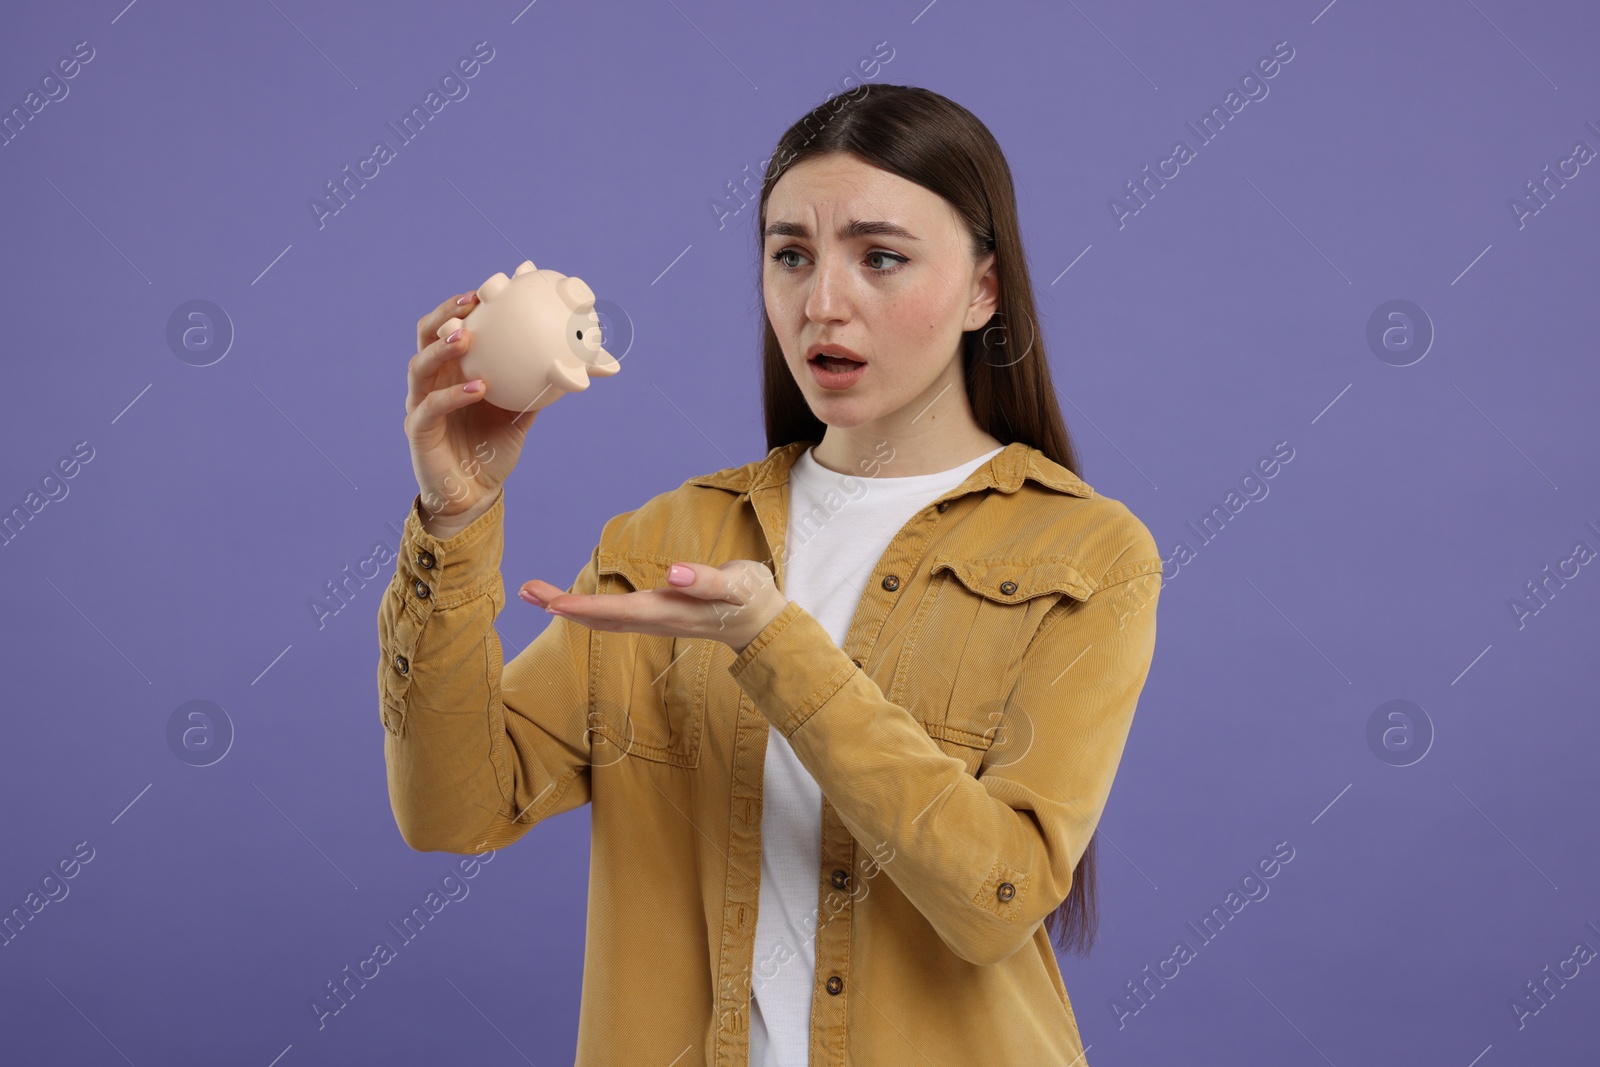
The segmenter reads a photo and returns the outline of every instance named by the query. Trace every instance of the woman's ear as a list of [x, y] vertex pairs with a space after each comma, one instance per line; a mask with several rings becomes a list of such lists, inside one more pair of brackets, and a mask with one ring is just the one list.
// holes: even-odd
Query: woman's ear
[[999, 277], [996, 268], [996, 256], [991, 251], [979, 259], [974, 268], [975, 295], [968, 309], [964, 330], [968, 331], [980, 328], [987, 324], [999, 307]]

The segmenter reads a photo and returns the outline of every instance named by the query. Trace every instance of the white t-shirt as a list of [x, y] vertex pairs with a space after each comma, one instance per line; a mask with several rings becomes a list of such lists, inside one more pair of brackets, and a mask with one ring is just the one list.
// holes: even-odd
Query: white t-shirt
[[[760, 886], [753, 962], [749, 1067], [808, 1067], [820, 892], [821, 790], [780, 732], [770, 727], [764, 767]], [[785, 596], [799, 603], [842, 646], [868, 579], [893, 538], [915, 514], [958, 484], [1004, 448], [997, 448], [958, 467], [930, 474], [894, 477], [892, 458], [880, 464], [875, 477], [840, 474], [818, 464], [809, 448], [796, 458], [790, 474]]]

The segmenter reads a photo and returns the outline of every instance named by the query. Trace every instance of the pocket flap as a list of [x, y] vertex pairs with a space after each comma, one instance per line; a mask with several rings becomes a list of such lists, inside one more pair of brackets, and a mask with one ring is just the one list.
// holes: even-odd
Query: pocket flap
[[933, 565], [931, 573], [947, 570], [968, 590], [995, 603], [1017, 604], [1038, 596], [1054, 593], [1066, 594], [1080, 601], [1087, 600], [1095, 587], [1085, 574], [1070, 562], [1058, 560], [1021, 559], [941, 559]]
[[615, 556], [600, 554], [597, 559], [597, 572], [602, 575], [620, 575], [635, 591], [656, 589], [666, 586], [666, 572], [672, 561], [661, 561], [633, 556]]

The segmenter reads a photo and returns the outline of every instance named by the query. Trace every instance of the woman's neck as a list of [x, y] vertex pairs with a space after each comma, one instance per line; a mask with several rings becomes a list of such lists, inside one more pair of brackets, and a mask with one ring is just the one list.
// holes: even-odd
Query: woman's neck
[[954, 434], [942, 427], [933, 432], [885, 434], [873, 428], [827, 428], [823, 440], [813, 448], [813, 459], [823, 467], [837, 473], [889, 478], [925, 475], [952, 469], [1001, 447], [1003, 443], [973, 423], [965, 433]]

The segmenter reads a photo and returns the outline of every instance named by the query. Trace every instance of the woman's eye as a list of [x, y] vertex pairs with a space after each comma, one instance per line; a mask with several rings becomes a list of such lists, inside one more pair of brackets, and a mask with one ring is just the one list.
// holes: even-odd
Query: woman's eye
[[895, 261], [895, 265], [887, 268], [873, 267], [872, 269], [881, 273], [890, 273], [899, 266], [898, 265], [907, 261], [906, 257], [893, 253], [882, 251], [875, 251], [868, 254], [868, 260], [881, 259], [885, 258]]
[[[902, 264], [908, 261], [906, 257], [888, 251], [872, 251], [865, 257], [870, 269], [879, 274], [893, 273]], [[788, 257], [800, 257], [801, 253], [793, 249], [782, 249], [771, 254], [770, 258], [786, 270], [798, 270], [798, 264], [791, 262]], [[891, 264], [887, 266], [879, 265], [886, 260]]]

